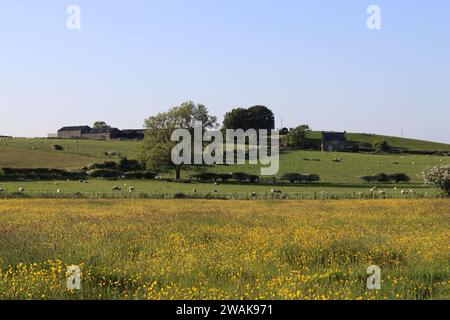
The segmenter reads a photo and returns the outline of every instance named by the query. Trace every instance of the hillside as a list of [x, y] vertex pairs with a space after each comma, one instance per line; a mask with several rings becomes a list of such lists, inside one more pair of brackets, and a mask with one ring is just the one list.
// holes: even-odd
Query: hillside
[[[450, 152], [450, 144], [447, 144], [434, 142], [405, 138], [388, 136], [372, 134], [362, 133], [347, 133], [347, 138], [350, 143], [368, 143], [373, 144], [378, 141], [386, 140], [390, 146], [400, 150], [411, 151], [439, 151]], [[322, 132], [318, 131], [312, 131], [307, 137], [313, 145], [320, 145]]]

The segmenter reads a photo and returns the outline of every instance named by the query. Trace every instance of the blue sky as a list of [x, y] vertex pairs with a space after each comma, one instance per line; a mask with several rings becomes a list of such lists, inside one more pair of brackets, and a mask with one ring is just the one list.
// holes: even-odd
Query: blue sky
[[[272, 1], [264, 0], [134, 0], [130, 1], [78, 0], [0, 1], [0, 134], [20, 136], [44, 136], [65, 125], [88, 124], [101, 119], [120, 128], [142, 128], [144, 118], [187, 100], [204, 103], [220, 120], [230, 108], [263, 104], [275, 111], [278, 126], [282, 115], [285, 126], [292, 127], [306, 122], [315, 130], [341, 130], [399, 135], [402, 129], [405, 136], [450, 143], [450, 2], [446, 0], [415, 1], [359, 0]], [[382, 30], [370, 31], [366, 28], [367, 6], [377, 4], [382, 10]], [[81, 30], [71, 31], [66, 28], [67, 6], [75, 4], [81, 8]]]

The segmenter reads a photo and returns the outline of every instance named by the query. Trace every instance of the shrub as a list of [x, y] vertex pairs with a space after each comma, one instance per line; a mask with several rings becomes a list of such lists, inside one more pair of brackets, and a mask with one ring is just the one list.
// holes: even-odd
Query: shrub
[[390, 179], [389, 175], [388, 175], [384, 173], [379, 173], [375, 175], [375, 178], [377, 182], [390, 182]]
[[81, 171], [71, 171], [59, 169], [43, 168], [2, 168], [1, 171], [5, 179], [19, 179], [42, 180], [77, 180], [86, 178], [86, 173]]
[[193, 177], [200, 181], [217, 181], [219, 177], [218, 176], [216, 173], [204, 172], [201, 173], [196, 175]]
[[124, 178], [129, 179], [150, 179], [148, 180], [155, 179], [156, 175], [158, 174], [154, 172], [144, 171], [130, 171], [132, 172], [127, 172], [123, 173]]
[[396, 174], [392, 174], [388, 175], [389, 180], [397, 183], [402, 182], [407, 182], [411, 181], [411, 178], [407, 175], [404, 173], [394, 173]]
[[234, 172], [236, 173], [232, 173], [232, 178], [237, 181], [240, 182], [248, 181], [249, 179], [249, 175], [245, 173], [239, 172]]
[[232, 180], [232, 175], [230, 174], [219, 174], [218, 176], [222, 182], [228, 182], [231, 178]]
[[320, 176], [316, 174], [306, 174], [308, 175], [303, 175], [303, 180], [301, 180], [306, 182], [304, 183], [309, 183], [316, 182], [320, 181]]
[[122, 172], [141, 171], [144, 169], [140, 162], [136, 160], [130, 160], [125, 157], [121, 159], [118, 166], [119, 168]]
[[442, 165], [444, 166], [439, 166], [429, 169], [424, 172], [424, 177], [425, 183], [433, 185], [439, 188], [440, 190], [448, 195], [450, 195], [450, 165]]
[[375, 176], [362, 176], [359, 178], [368, 183], [377, 181], [377, 177]]
[[282, 176], [282, 180], [286, 180], [292, 183], [310, 183], [320, 181], [320, 176], [316, 174], [310, 174], [292, 173], [287, 173]]
[[96, 178], [113, 178], [111, 179], [117, 178], [121, 175], [120, 171], [112, 169], [92, 169], [94, 170], [90, 170], [86, 173], [91, 177]]
[[296, 183], [301, 181], [301, 175], [297, 173], [285, 173], [282, 177], [283, 180], [286, 180], [292, 183]]

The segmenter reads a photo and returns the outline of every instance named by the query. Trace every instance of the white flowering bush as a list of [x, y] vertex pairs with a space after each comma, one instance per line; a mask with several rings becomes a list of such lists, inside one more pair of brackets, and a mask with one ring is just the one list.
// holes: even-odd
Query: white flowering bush
[[443, 192], [449, 195], [450, 195], [450, 165], [442, 165], [444, 166], [439, 166], [429, 169], [424, 172], [424, 177], [425, 183], [436, 186], [437, 187]]

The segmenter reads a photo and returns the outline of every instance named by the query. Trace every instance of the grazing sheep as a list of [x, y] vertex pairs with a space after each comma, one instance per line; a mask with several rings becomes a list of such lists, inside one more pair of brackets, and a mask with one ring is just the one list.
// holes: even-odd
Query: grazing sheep
[[22, 187], [18, 189], [18, 192], [22, 193], [23, 192], [26, 190]]
[[379, 191], [378, 194], [381, 195], [385, 195], [388, 193], [385, 191]]
[[120, 187], [115, 187], [111, 190], [114, 191], [120, 191], [123, 189]]
[[250, 195], [252, 197], [256, 197], [257, 195], [257, 193], [255, 192], [251, 192]]
[[370, 192], [373, 192], [377, 190], [379, 188], [375, 187], [372, 187], [374, 188], [370, 189]]
[[194, 193], [198, 192], [197, 191], [197, 189], [195, 188], [191, 191]]
[[414, 191], [415, 190], [411, 189], [410, 188], [409, 193], [414, 193]]
[[135, 188], [132, 186], [129, 187], [129, 192], [131, 193], [135, 191]]
[[271, 193], [276, 194], [282, 194], [284, 193], [280, 190], [271, 189]]
[[59, 190], [58, 188], [56, 191], [57, 194], [60, 194], [61, 192], [60, 188]]

